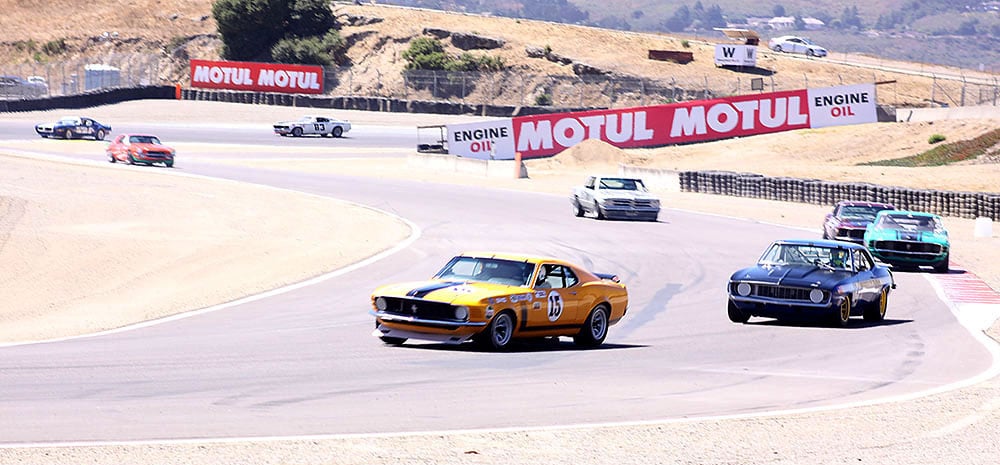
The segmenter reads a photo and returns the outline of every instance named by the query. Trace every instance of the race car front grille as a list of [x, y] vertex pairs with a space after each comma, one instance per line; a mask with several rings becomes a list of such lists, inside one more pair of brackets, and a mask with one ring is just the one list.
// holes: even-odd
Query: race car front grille
[[924, 242], [904, 241], [873, 241], [872, 248], [882, 251], [891, 251], [911, 253], [915, 253], [940, 254], [942, 250], [942, 245]]
[[644, 208], [650, 208], [654, 207], [652, 199], [608, 199], [606, 202], [607, 205], [613, 207], [621, 207]]
[[145, 156], [151, 158], [169, 158], [169, 154], [168, 152], [156, 151], [149, 151], [144, 153]]
[[455, 317], [455, 307], [446, 303], [423, 300], [391, 297], [385, 297], [387, 305], [385, 313], [428, 320], [453, 320], [457, 321]]
[[863, 239], [865, 233], [865, 229], [853, 228], [839, 228], [837, 231], [837, 237], [846, 237], [852, 239], [859, 240], [859, 241]]
[[754, 290], [753, 294], [757, 296], [783, 300], [787, 300], [808, 301], [811, 289], [789, 287], [759, 284], [754, 286]]

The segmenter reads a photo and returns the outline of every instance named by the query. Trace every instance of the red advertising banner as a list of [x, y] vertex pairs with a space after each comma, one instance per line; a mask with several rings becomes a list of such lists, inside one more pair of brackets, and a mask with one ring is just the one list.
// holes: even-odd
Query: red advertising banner
[[247, 91], [316, 94], [323, 94], [324, 69], [320, 66], [267, 63], [226, 61], [191, 60], [191, 87]]
[[515, 150], [527, 158], [553, 155], [586, 139], [599, 139], [621, 148], [650, 147], [713, 140], [806, 128], [810, 127], [808, 95], [806, 89], [782, 92], [741, 96], [654, 106], [526, 116], [513, 118], [513, 127], [516, 144]]

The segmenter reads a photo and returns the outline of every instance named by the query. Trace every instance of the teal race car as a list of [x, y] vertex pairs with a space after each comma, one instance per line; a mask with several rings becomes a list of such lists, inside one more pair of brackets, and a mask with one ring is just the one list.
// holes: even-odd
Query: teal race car
[[875, 219], [865, 230], [863, 242], [873, 256], [897, 269], [915, 269], [921, 266], [932, 266], [936, 272], [944, 273], [949, 270], [950, 241], [940, 216], [924, 212], [901, 210], [885, 210], [878, 213]]

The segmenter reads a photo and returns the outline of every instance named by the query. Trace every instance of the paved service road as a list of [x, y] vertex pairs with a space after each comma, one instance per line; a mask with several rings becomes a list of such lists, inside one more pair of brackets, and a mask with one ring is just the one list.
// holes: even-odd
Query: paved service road
[[[658, 223], [613, 222], [573, 217], [565, 196], [391, 180], [258, 170], [193, 161], [184, 165], [185, 172], [277, 186], [359, 202], [403, 216], [421, 227], [421, 236], [404, 251], [335, 279], [234, 307], [137, 330], [77, 340], [0, 348], [0, 443], [129, 440], [362, 433], [560, 425], [582, 423], [654, 420], [826, 406], [921, 392], [975, 376], [990, 366], [991, 355], [963, 328], [919, 273], [898, 273], [898, 288], [890, 297], [888, 321], [872, 325], [858, 320], [848, 329], [778, 324], [764, 319], [737, 326], [726, 319], [725, 284], [731, 272], [756, 260], [761, 250], [775, 238], [815, 236], [819, 233], [666, 209]], [[380, 283], [427, 278], [456, 253], [466, 249], [488, 249], [557, 255], [602, 272], [618, 273], [630, 289], [631, 309], [600, 350], [577, 350], [570, 342], [524, 345], [509, 353], [479, 353], [471, 348], [416, 342], [389, 348], [370, 335], [374, 320], [367, 314], [369, 291]], [[227, 141], [232, 134], [219, 133], [211, 138]], [[291, 156], [286, 149], [270, 156]]]

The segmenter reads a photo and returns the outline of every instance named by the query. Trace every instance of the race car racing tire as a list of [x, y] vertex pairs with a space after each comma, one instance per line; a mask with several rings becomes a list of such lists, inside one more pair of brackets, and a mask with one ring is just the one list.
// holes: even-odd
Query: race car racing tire
[[128, 163], [129, 165], [133, 165], [137, 164], [137, 162], [135, 158], [133, 157], [132, 153], [129, 153], [128, 156]]
[[600, 207], [600, 206], [596, 201], [594, 204], [594, 209], [596, 216], [597, 219], [601, 220], [605, 220], [606, 216], [604, 212]]
[[882, 321], [884, 318], [887, 306], [888, 291], [884, 288], [880, 293], [879, 299], [866, 308], [863, 315], [864, 320], [869, 321]]
[[850, 296], [846, 296], [837, 309], [837, 310], [832, 316], [833, 322], [836, 326], [843, 327], [847, 326], [850, 318], [851, 300]]
[[379, 336], [380, 340], [387, 345], [397, 346], [401, 345], [407, 341], [407, 338], [396, 337], [386, 336]]
[[806, 54], [807, 56], [811, 57], [815, 56], [815, 54], [813, 50], [809, 49], [807, 49]]
[[68, 129], [64, 132], [63, 138], [68, 140], [69, 139], [73, 139], [74, 137], [74, 135], [72, 131]]
[[482, 347], [489, 350], [497, 351], [501, 351], [505, 350], [509, 347], [515, 327], [515, 317], [511, 311], [507, 310], [496, 315], [490, 323], [485, 331], [476, 338], [476, 342]]
[[168, 161], [163, 164], [168, 168], [172, 168], [174, 163], [172, 162], [174, 161]]
[[949, 256], [946, 256], [940, 263], [936, 264], [933, 268], [936, 273], [948, 273], [949, 269]]
[[579, 333], [573, 338], [576, 345], [584, 347], [599, 347], [604, 341], [608, 333], [609, 319], [607, 307], [603, 304], [599, 304], [591, 311]]
[[116, 163], [117, 161], [113, 154], [111, 152], [107, 152], [108, 159], [109, 163]]
[[576, 217], [580, 217], [584, 216], [585, 213], [582, 207], [577, 198], [574, 198], [573, 202], [574, 212], [574, 213]]
[[343, 133], [343, 128], [339, 126], [336, 126], [332, 129], [331, 134], [334, 138], [338, 138], [342, 137]]
[[781, 46], [780, 45], [776, 45], [774, 49], [775, 52], [781, 52], [783, 51]]
[[105, 135], [106, 135], [104, 130], [103, 129], [99, 129], [95, 134], [95, 140], [100, 141], [104, 139]]
[[295, 137], [300, 137], [303, 135], [303, 131], [302, 128], [298, 127], [292, 129], [292, 135]]
[[734, 302], [730, 301], [728, 303], [728, 316], [730, 320], [734, 323], [747, 323], [751, 315], [749, 313], [742, 310], [738, 308]]

